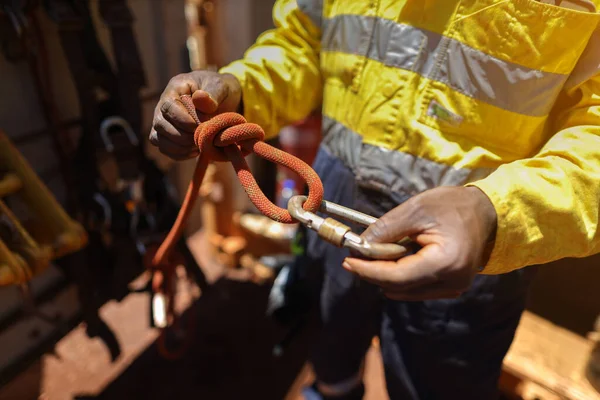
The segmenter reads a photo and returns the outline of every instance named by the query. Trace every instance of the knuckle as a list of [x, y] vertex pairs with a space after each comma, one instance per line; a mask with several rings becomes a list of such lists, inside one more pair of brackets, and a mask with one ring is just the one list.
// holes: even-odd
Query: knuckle
[[168, 136], [168, 123], [162, 115], [159, 115], [155, 118], [154, 123], [154, 128], [157, 132], [159, 134], [167, 134]]
[[171, 108], [173, 104], [173, 101], [169, 99], [167, 100], [166, 100], [160, 104], [160, 110], [162, 114], [167, 114]]
[[220, 87], [225, 85], [225, 83], [221, 75], [216, 75], [212, 77], [212, 81], [215, 86]]
[[170, 81], [173, 85], [179, 85], [184, 84], [188, 79], [189, 81], [190, 77], [188, 73], [181, 73], [172, 77]]
[[178, 74], [172, 77], [167, 86], [169, 89], [179, 93], [183, 93], [188, 92], [191, 87], [195, 86], [196, 82], [202, 81], [202, 74], [197, 73], [202, 71], [195, 71], [190, 73], [184, 73]]
[[158, 144], [158, 135], [157, 133], [154, 129], [150, 132], [149, 137], [149, 142], [153, 145], [157, 146]]

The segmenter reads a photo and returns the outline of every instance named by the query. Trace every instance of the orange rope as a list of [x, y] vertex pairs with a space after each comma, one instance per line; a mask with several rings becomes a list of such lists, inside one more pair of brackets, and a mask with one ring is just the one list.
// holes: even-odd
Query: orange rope
[[[264, 131], [259, 125], [248, 123], [242, 115], [235, 113], [223, 113], [201, 124], [190, 95], [183, 95], [180, 99], [198, 125], [194, 134], [194, 140], [200, 151], [193, 177], [174, 225], [152, 259], [152, 267], [156, 270], [161, 270], [166, 275], [158, 279], [167, 283], [172, 279], [166, 276], [174, 273], [173, 261], [169, 259], [173, 249], [182, 234], [185, 222], [188, 219], [198, 195], [207, 167], [211, 161], [230, 161], [236, 171], [238, 179], [252, 202], [262, 214], [274, 220], [283, 223], [291, 223], [295, 222], [287, 210], [279, 207], [269, 201], [257, 184], [244, 157], [252, 153], [272, 162], [288, 167], [302, 177], [308, 185], [309, 194], [303, 208], [308, 211], [315, 212], [319, 209], [323, 196], [323, 186], [319, 177], [313, 169], [303, 161], [264, 142]], [[163, 341], [159, 348], [166, 357], [173, 358], [166, 348]]]

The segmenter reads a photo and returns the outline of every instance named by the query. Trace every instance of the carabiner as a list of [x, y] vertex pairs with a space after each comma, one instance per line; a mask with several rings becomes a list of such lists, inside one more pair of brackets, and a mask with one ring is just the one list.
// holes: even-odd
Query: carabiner
[[124, 131], [128, 139], [133, 146], [139, 146], [139, 141], [135, 133], [130, 125], [128, 121], [121, 117], [117, 116], [112, 116], [106, 118], [102, 121], [99, 129], [101, 138], [104, 144], [106, 151], [110, 152], [114, 152], [114, 146], [109, 136], [109, 129], [114, 126], [119, 127]]
[[[409, 251], [405, 245], [410, 244], [410, 239], [406, 238], [397, 243], [376, 243], [370, 242], [352, 231], [350, 227], [330, 217], [323, 218], [316, 214], [305, 210], [302, 207], [307, 198], [306, 196], [298, 195], [290, 198], [288, 204], [288, 210], [292, 217], [313, 231], [317, 232], [319, 236], [328, 242], [339, 247], [346, 247], [356, 251], [367, 258], [385, 260], [395, 260], [405, 255]], [[355, 210], [327, 201], [322, 201], [319, 211], [325, 214], [332, 215], [348, 221], [356, 223], [366, 227], [376, 222], [376, 218]]]

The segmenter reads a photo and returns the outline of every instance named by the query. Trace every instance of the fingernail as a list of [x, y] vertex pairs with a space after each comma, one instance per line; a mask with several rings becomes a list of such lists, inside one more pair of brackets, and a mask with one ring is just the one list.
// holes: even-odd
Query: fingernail
[[209, 99], [215, 103], [216, 103], [216, 101], [210, 93], [206, 92], [207, 95]]
[[352, 271], [352, 268], [350, 264], [346, 261], [344, 261], [342, 265], [343, 267], [344, 268], [349, 271]]

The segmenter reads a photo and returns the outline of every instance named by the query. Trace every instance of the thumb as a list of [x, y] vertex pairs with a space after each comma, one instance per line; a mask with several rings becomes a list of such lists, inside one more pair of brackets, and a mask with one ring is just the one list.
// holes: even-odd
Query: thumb
[[217, 109], [219, 104], [215, 98], [210, 93], [201, 89], [194, 92], [192, 96], [192, 100], [196, 109], [204, 114], [213, 114]]
[[421, 232], [422, 230], [417, 224], [416, 212], [415, 207], [411, 206], [413, 202], [408, 201], [396, 207], [384, 215], [366, 229], [361, 236], [370, 241], [377, 243], [392, 243], [397, 242], [407, 237]]
[[385, 287], [393, 286], [395, 291], [399, 291], [426, 284], [431, 284], [439, 280], [439, 278], [435, 271], [435, 266], [442, 265], [448, 260], [437, 245], [424, 247], [419, 253], [407, 256], [395, 262], [378, 260], [374, 261], [370, 261], [354, 258], [346, 258], [342, 264], [345, 269], [374, 284]]
[[203, 80], [200, 84], [200, 88], [192, 94], [192, 99], [197, 110], [205, 114], [212, 114], [216, 112], [219, 105], [225, 101], [229, 93], [229, 88], [226, 82], [221, 77], [213, 77]]

